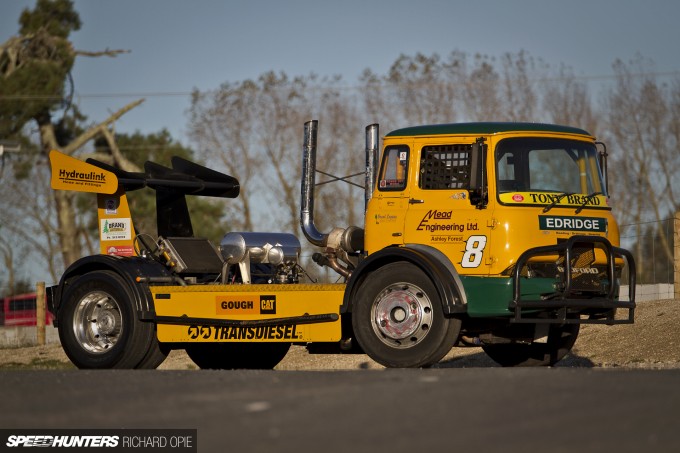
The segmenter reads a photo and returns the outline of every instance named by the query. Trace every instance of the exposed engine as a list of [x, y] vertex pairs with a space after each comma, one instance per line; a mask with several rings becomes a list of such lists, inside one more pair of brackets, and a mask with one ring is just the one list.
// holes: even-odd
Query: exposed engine
[[301, 248], [300, 242], [294, 235], [286, 233], [254, 232], [230, 232], [223, 237], [219, 248], [225, 267], [238, 266], [238, 272], [223, 272], [224, 283], [234, 282], [237, 278], [243, 284], [258, 283], [298, 283], [299, 259]]

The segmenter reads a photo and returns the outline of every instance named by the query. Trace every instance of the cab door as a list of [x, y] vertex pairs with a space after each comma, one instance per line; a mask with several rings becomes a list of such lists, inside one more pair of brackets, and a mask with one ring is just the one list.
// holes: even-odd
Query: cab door
[[452, 262], [461, 275], [489, 275], [491, 261], [488, 253], [490, 232], [492, 226], [490, 213], [484, 202], [480, 203], [474, 190], [476, 167], [473, 156], [474, 143], [446, 143], [448, 144], [426, 145], [419, 149], [417, 180], [412, 186], [409, 196], [404, 231], [404, 242], [429, 245], [442, 251]]
[[405, 215], [408, 207], [409, 191], [408, 175], [409, 171], [410, 147], [406, 144], [385, 145], [376, 188], [370, 201], [367, 209], [365, 222], [366, 248], [368, 252], [372, 253], [392, 245], [401, 245], [405, 242], [403, 236]]

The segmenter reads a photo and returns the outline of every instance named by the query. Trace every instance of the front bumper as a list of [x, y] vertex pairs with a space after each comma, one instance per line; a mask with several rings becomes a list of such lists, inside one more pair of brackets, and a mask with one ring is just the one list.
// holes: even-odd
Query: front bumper
[[[512, 278], [514, 289], [513, 299], [509, 305], [509, 309], [514, 315], [512, 319], [513, 323], [608, 324], [629, 324], [634, 322], [635, 296], [635, 265], [633, 257], [629, 251], [612, 245], [606, 238], [595, 236], [572, 236], [566, 241], [556, 245], [538, 247], [527, 250], [518, 259], [513, 272]], [[561, 260], [561, 271], [553, 293], [541, 295], [538, 299], [522, 299], [521, 283], [528, 278], [522, 275], [530, 259], [547, 255], [559, 255]], [[606, 265], [601, 277], [601, 286], [590, 291], [578, 288], [574, 281], [573, 267], [578, 254], [576, 250], [585, 248], [601, 249], [606, 257]], [[618, 301], [619, 286], [615, 263], [617, 258], [626, 260], [629, 285], [629, 301]], [[616, 313], [618, 310], [627, 310], [627, 314]]]

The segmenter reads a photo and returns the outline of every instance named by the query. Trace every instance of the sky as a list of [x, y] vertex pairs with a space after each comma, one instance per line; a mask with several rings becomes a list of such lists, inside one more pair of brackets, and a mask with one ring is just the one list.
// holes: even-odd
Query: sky
[[[175, 139], [187, 144], [187, 112], [191, 90], [212, 90], [224, 83], [254, 79], [268, 71], [285, 72], [289, 77], [313, 74], [324, 76], [339, 75], [351, 87], [366, 68], [384, 76], [400, 54], [448, 55], [452, 50], [496, 56], [523, 51], [556, 67], [564, 63], [578, 76], [589, 77], [612, 75], [611, 64], [617, 59], [627, 61], [639, 54], [654, 61], [658, 73], [680, 71], [680, 27], [676, 26], [680, 11], [680, 2], [672, 0], [409, 0], [94, 0], [74, 0], [83, 26], [70, 37], [78, 50], [126, 49], [131, 52], [112, 58], [78, 58], [74, 67], [75, 101], [91, 121], [102, 121], [125, 104], [143, 97], [147, 101], [118, 120], [115, 131], [153, 133], [166, 128]], [[18, 18], [23, 8], [33, 8], [36, 0], [0, 0], [0, 43], [18, 33]]]

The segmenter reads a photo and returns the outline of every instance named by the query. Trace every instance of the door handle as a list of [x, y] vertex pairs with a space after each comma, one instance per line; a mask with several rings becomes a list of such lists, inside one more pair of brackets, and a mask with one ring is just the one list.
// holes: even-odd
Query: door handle
[[420, 204], [424, 203], [424, 200], [420, 199], [411, 199], [413, 198], [409, 199], [409, 204]]

